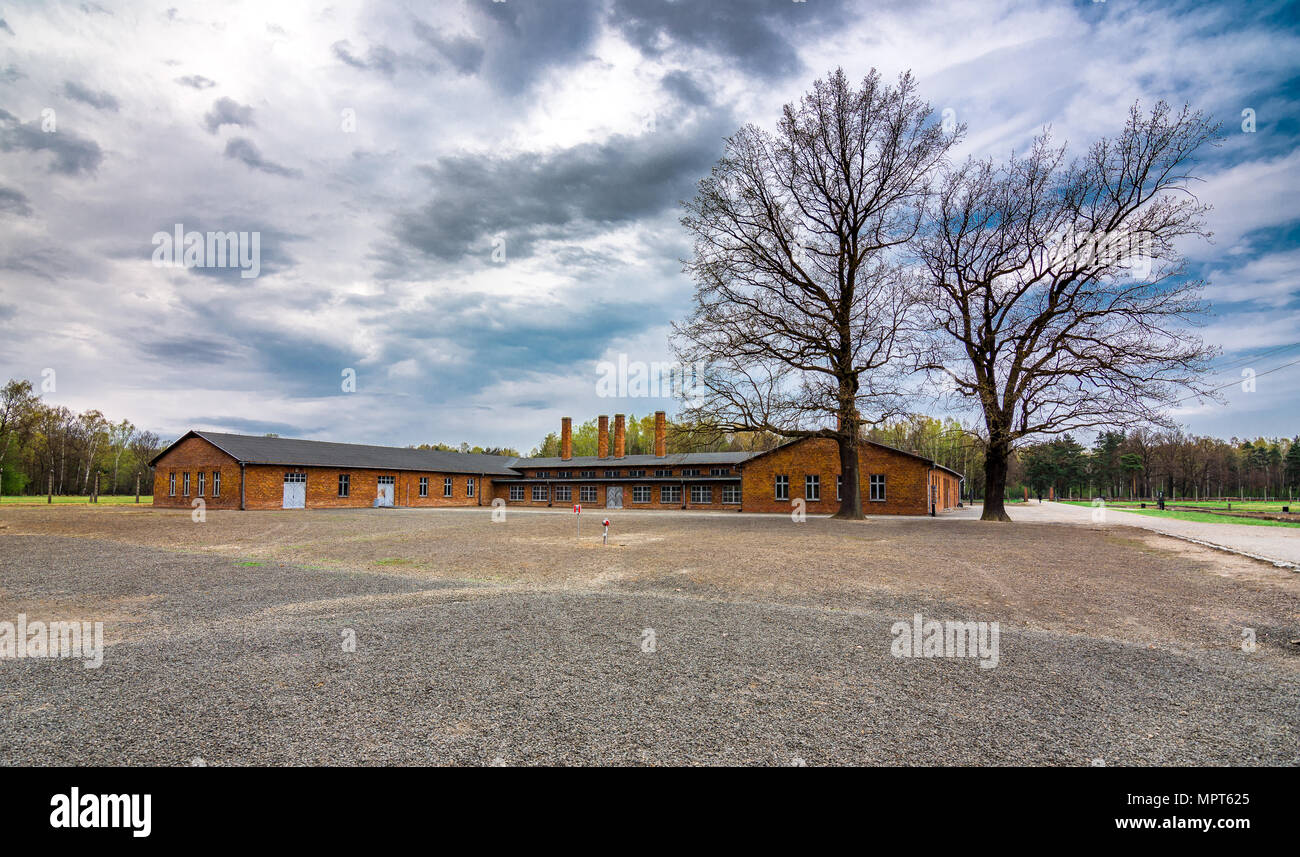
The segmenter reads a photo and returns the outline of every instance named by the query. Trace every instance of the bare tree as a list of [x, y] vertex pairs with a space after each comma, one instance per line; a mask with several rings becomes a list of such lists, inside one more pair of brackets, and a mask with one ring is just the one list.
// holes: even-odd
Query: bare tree
[[1192, 155], [1217, 134], [1217, 126], [1186, 108], [1177, 113], [1161, 102], [1146, 116], [1134, 104], [1122, 133], [1094, 144], [1083, 159], [1065, 165], [1065, 147], [1053, 148], [1044, 134], [1026, 156], [996, 167], [991, 161], [971, 161], [949, 172], [936, 198], [918, 249], [929, 279], [924, 294], [934, 340], [922, 367], [947, 379], [948, 388], [982, 411], [986, 482], [983, 520], [1009, 520], [1003, 504], [1009, 454], [1021, 438], [1100, 426], [1122, 427], [1145, 423], [1165, 424], [1164, 412], [1182, 392], [1208, 393], [1198, 379], [1214, 351], [1186, 330], [1203, 307], [1198, 299], [1201, 282], [1187, 277], [1176, 244], [1188, 236], [1209, 237], [1202, 224], [1206, 208], [1190, 193]]
[[725, 155], [701, 183], [682, 220], [694, 239], [694, 253], [685, 268], [697, 285], [693, 315], [674, 327], [676, 356], [685, 364], [701, 368], [682, 418], [705, 433], [770, 432], [785, 438], [821, 437], [837, 441], [843, 477], [843, 500], [837, 518], [862, 518], [858, 463], [861, 426], [902, 412], [900, 375], [895, 371], [908, 333], [906, 319], [912, 305], [899, 248], [915, 236], [933, 172], [956, 138], [929, 121], [930, 107], [918, 98], [912, 76], [901, 75], [896, 86], [883, 84], [874, 69], [855, 90], [839, 68], [795, 104], [787, 104], [775, 134], [748, 125], [726, 141]]

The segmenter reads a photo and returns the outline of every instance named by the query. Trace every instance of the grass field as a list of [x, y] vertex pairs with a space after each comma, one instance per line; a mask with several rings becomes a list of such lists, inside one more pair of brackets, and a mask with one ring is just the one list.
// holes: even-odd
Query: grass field
[[[1199, 503], [1208, 511], [1162, 510], [1152, 508], [1142, 509], [1135, 504], [1121, 503], [1107, 503], [1106, 508], [1155, 517], [1176, 519], [1203, 523], [1232, 524], [1255, 526], [1300, 527], [1300, 521], [1290, 522], [1248, 518], [1227, 515], [1215, 514], [1212, 509], [1226, 509], [1226, 504]], [[1232, 507], [1233, 511], [1281, 512], [1281, 503], [1241, 503], [1233, 502]], [[1093, 503], [1086, 501], [1060, 501], [1068, 505], [1091, 507]], [[1194, 505], [1180, 501], [1176, 505]]]
[[[26, 495], [0, 497], [0, 505], [47, 505], [47, 497], [43, 495], [30, 496]], [[53, 505], [89, 505], [90, 496], [82, 495], [69, 495], [65, 496], [55, 495], [53, 499]], [[100, 495], [98, 505], [119, 505], [135, 503], [135, 495]], [[140, 500], [140, 505], [148, 505], [152, 503], [152, 497], [148, 495], [141, 495]]]

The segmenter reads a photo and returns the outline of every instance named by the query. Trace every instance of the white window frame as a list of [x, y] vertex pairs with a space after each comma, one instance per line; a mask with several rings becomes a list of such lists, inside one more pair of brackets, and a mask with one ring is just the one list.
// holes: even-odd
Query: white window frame
[[221, 478], [221, 474], [219, 470], [214, 470], [212, 473], [212, 490], [211, 495], [214, 499], [220, 497]]
[[549, 498], [549, 493], [548, 486], [544, 485], [533, 485], [532, 488], [531, 497], [533, 502], [546, 502]]
[[337, 496], [341, 498], [346, 498], [350, 496], [350, 473], [340, 473], [338, 476], [338, 491]]
[[467, 498], [473, 498], [475, 495], [475, 479], [472, 477], [468, 477], [466, 481], [466, 494]]
[[594, 503], [598, 501], [599, 493], [598, 486], [588, 485], [580, 486], [579, 496], [581, 503]]
[[452, 497], [454, 492], [453, 483], [453, 477], [444, 477], [443, 494], [444, 498]]
[[169, 496], [176, 497], [176, 473], [173, 471], [169, 473]]
[[429, 478], [426, 476], [419, 477], [418, 490], [418, 496], [422, 498], [427, 498], [429, 495]]
[[197, 472], [196, 489], [196, 497], [203, 497], [206, 486], [206, 472], [201, 470]]
[[886, 502], [887, 498], [887, 489], [886, 476], [883, 474], [871, 474], [869, 477], [869, 502]]
[[774, 499], [778, 501], [789, 501], [790, 497], [789, 484], [789, 476], [786, 474], [776, 474], [774, 477]]
[[571, 502], [572, 498], [572, 487], [567, 485], [559, 485], [554, 487], [554, 500], [562, 502]]
[[724, 504], [734, 504], [739, 505], [741, 502], [741, 486], [737, 485], [724, 485], [721, 489], [721, 502]]
[[185, 471], [182, 475], [182, 496], [186, 497], [190, 496], [191, 481], [190, 477], [191, 475], [189, 471]]
[[509, 485], [509, 499], [512, 501], [524, 501], [526, 497], [526, 493], [525, 486], [521, 484], [519, 485]]
[[660, 502], [678, 504], [682, 501], [682, 485], [662, 485], [660, 488]]
[[632, 487], [632, 503], [642, 503], [649, 504], [652, 500], [652, 488], [648, 485], [636, 485]]
[[820, 474], [805, 474], [805, 486], [804, 499], [809, 502], [820, 502], [821, 497], [820, 484]]
[[712, 504], [713, 490], [711, 485], [691, 485], [691, 498], [690, 502], [697, 505]]

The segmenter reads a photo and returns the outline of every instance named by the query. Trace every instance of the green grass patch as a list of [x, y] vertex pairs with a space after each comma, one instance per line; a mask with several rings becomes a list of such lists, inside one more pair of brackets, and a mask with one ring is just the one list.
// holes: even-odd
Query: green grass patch
[[[43, 495], [30, 496], [26, 495], [8, 495], [0, 498], [0, 505], [20, 505], [24, 506], [47, 505], [47, 497]], [[135, 505], [135, 495], [100, 495], [97, 505]], [[54, 495], [52, 505], [88, 505], [90, 499], [88, 495]], [[152, 495], [142, 495], [140, 499], [140, 506], [152, 505]]]
[[384, 566], [414, 564], [414, 560], [408, 558], [394, 557], [393, 557], [376, 560], [374, 564]]
[[1300, 522], [1291, 522], [1222, 515], [1218, 515], [1211, 512], [1147, 509], [1125, 509], [1125, 511], [1135, 514], [1197, 522], [1221, 524], [1232, 524], [1258, 526], [1300, 527]]
[[244, 561], [234, 564], [237, 566], [243, 567], [258, 566], [262, 566], [266, 563], [255, 561]]

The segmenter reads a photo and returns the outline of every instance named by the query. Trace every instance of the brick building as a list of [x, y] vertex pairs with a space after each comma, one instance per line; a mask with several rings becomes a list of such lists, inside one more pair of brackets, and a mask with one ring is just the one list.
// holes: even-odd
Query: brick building
[[[625, 455], [624, 415], [615, 415], [613, 449], [609, 448], [608, 417], [599, 417], [598, 455], [573, 457], [571, 418], [562, 420], [560, 457], [523, 458], [190, 431], [155, 458], [154, 506], [189, 507], [195, 498], [202, 498], [208, 508], [259, 509], [391, 506], [487, 506], [499, 499], [509, 506], [565, 507], [578, 503], [590, 508], [701, 509], [788, 513], [798, 499], [810, 515], [837, 512], [841, 490], [839, 454], [834, 440], [814, 438], [792, 441], [769, 451], [666, 454], [666, 414], [656, 413], [654, 455]], [[961, 475], [921, 456], [866, 441], [860, 451], [860, 475], [864, 513], [924, 515], [958, 506]]]

